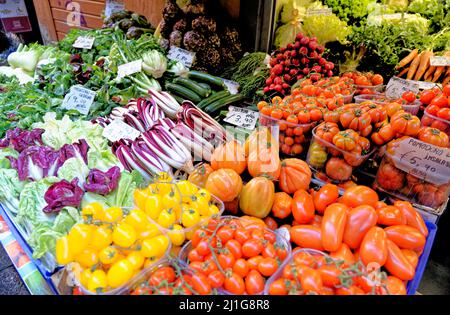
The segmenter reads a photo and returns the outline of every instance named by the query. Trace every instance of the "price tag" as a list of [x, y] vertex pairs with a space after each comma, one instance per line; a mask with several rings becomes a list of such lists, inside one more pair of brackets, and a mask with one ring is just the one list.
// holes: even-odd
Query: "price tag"
[[406, 80], [401, 78], [396, 77], [392, 77], [388, 83], [386, 89], [386, 97], [394, 99], [401, 98], [401, 97], [404, 92], [411, 91], [415, 93], [416, 95], [419, 91], [419, 84], [416, 82], [410, 80]]
[[316, 16], [320, 15], [327, 16], [332, 15], [332, 9], [330, 8], [326, 8], [322, 9], [308, 9], [306, 13], [306, 16]]
[[194, 63], [196, 54], [194, 53], [178, 47], [172, 46], [169, 51], [168, 56], [169, 59], [181, 62], [185, 67], [190, 68], [193, 64]]
[[240, 86], [239, 83], [225, 79], [222, 79], [229, 92], [232, 94], [237, 94], [239, 91]]
[[117, 120], [117, 119], [112, 121], [109, 125], [104, 128], [103, 132], [103, 136], [112, 142], [118, 141], [122, 139], [129, 139], [134, 141], [134, 140], [142, 134], [139, 131], [120, 120]]
[[142, 69], [142, 60], [141, 59], [121, 65], [118, 66], [118, 76], [116, 76], [120, 79], [133, 74], [141, 71]]
[[74, 48], [87, 49], [92, 49], [92, 47], [95, 41], [95, 37], [79, 36], [73, 45]]
[[450, 66], [450, 57], [438, 56], [434, 56], [430, 58], [430, 65], [433, 66]]
[[397, 19], [401, 19], [402, 17], [402, 13], [395, 13], [393, 14], [384, 14], [382, 15], [382, 19], [389, 20]]
[[435, 87], [440, 87], [440, 84], [431, 82], [419, 81], [414, 81], [418, 83], [419, 87], [419, 89], [423, 90], [427, 90], [431, 89]]
[[124, 10], [125, 9], [125, 5], [123, 1], [121, 0], [106, 0], [105, 10], [105, 14], [106, 18], [108, 18], [110, 17], [112, 13]]
[[96, 92], [90, 90], [78, 85], [71, 87], [70, 91], [65, 97], [62, 104], [62, 108], [69, 110], [76, 110], [84, 115], [88, 114], [96, 96]]
[[249, 130], [253, 130], [259, 117], [259, 113], [254, 111], [249, 110], [244, 108], [240, 108], [232, 106], [230, 106], [226, 117], [224, 121], [236, 126], [238, 126]]
[[388, 152], [397, 168], [419, 178], [436, 185], [442, 185], [450, 182], [450, 150], [446, 148], [438, 147], [413, 138], [407, 138], [392, 145], [388, 150]]

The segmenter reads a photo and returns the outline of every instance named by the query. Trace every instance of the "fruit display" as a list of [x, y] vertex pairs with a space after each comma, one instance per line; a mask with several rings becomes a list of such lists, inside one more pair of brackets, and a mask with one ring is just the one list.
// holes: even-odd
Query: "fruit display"
[[446, 133], [448, 135], [450, 135], [450, 85], [446, 84], [442, 90], [438, 89], [426, 90], [421, 93], [420, 98], [421, 103], [425, 106], [424, 114], [421, 121], [424, 126], [435, 128]]
[[357, 88], [355, 95], [366, 94], [375, 94], [383, 89], [383, 85], [384, 81], [383, 77], [379, 74], [375, 74], [368, 72], [364, 73], [354, 72], [346, 72], [341, 76], [352, 78]]

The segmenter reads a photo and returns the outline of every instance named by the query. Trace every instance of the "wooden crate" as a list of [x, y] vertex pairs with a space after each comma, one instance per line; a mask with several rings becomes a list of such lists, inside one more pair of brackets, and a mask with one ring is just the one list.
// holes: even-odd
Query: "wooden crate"
[[[33, 0], [41, 31], [42, 36], [45, 43], [54, 42], [61, 39], [73, 28], [90, 29], [99, 28], [103, 25], [101, 16], [105, 7], [105, 0]], [[166, 0], [124, 0], [126, 10], [134, 11], [147, 17], [150, 23], [156, 27], [162, 19], [162, 9]], [[239, 16], [240, 0], [220, 0], [221, 5], [225, 8], [233, 18], [237, 19]], [[72, 11], [75, 8], [79, 8], [81, 14], [79, 20], [74, 20], [70, 18], [75, 16]]]

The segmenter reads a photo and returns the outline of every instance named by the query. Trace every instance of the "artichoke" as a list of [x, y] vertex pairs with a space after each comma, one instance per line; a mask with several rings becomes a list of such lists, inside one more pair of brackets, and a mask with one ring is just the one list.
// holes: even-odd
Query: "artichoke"
[[170, 46], [172, 46], [181, 47], [182, 45], [183, 39], [183, 35], [181, 31], [175, 30], [170, 34], [169, 41]]
[[178, 31], [182, 33], [185, 33], [188, 29], [188, 23], [186, 19], [184, 18], [175, 23], [173, 27], [173, 31]]
[[204, 36], [197, 32], [193, 31], [188, 31], [184, 36], [183, 43], [186, 49], [194, 52], [198, 52], [203, 50], [207, 47], [207, 42]]
[[217, 71], [221, 63], [221, 56], [218, 50], [213, 48], [207, 48], [207, 49], [201, 52], [197, 58], [198, 60], [199, 66], [203, 66], [207, 68], [209, 71], [213, 73]]
[[216, 49], [220, 48], [221, 44], [221, 42], [219, 36], [217, 34], [213, 34], [208, 37], [208, 45], [213, 48], [217, 48]]
[[204, 16], [200, 16], [192, 21], [192, 29], [201, 33], [215, 33], [217, 28], [217, 25], [215, 20]]
[[168, 38], [171, 33], [172, 30], [171, 25], [170, 23], [163, 19], [160, 24], [159, 26], [161, 35], [165, 38]]
[[175, 18], [176, 18], [180, 11], [178, 6], [177, 5], [174, 0], [166, 0], [166, 2], [162, 12], [163, 14], [163, 19], [169, 22], [170, 22], [174, 23]]

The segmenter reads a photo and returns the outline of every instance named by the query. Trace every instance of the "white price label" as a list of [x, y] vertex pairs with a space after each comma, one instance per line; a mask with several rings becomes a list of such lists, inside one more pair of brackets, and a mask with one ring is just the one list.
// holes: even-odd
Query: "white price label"
[[105, 15], [108, 19], [110, 17], [112, 13], [124, 10], [125, 9], [125, 5], [123, 1], [121, 0], [106, 0], [105, 11]]
[[255, 127], [259, 117], [259, 113], [248, 109], [230, 106], [226, 117], [224, 121], [233, 125], [241, 127], [252, 131]]
[[80, 36], [76, 39], [76, 40], [73, 45], [74, 48], [87, 49], [92, 49], [95, 39], [94, 37]]
[[416, 94], [419, 92], [419, 85], [417, 82], [396, 77], [392, 77], [388, 83], [386, 89], [386, 96], [389, 98], [394, 99], [401, 98], [403, 93], [409, 91], [411, 91]]
[[408, 138], [393, 144], [389, 147], [388, 152], [397, 168], [414, 176], [437, 185], [442, 185], [450, 182], [450, 150], [446, 148], [438, 147], [413, 138]]
[[172, 46], [169, 51], [168, 56], [169, 59], [181, 62], [185, 67], [190, 68], [193, 64], [194, 63], [196, 54], [195, 53], [178, 47]]
[[118, 73], [117, 77], [120, 79], [138, 72], [142, 71], [142, 60], [140, 59], [138, 60], [121, 65], [118, 66]]
[[121, 120], [113, 120], [109, 125], [104, 128], [103, 132], [103, 136], [112, 142], [118, 141], [122, 139], [129, 139], [134, 141], [134, 140], [142, 134], [139, 131], [132, 127], [127, 124]]
[[62, 104], [62, 108], [69, 110], [76, 110], [84, 115], [88, 114], [96, 96], [96, 92], [92, 91], [81, 86], [77, 85], [78, 86], [72, 86], [69, 93], [65, 97]]
[[450, 57], [440, 56], [434, 56], [430, 58], [430, 65], [433, 66], [450, 66]]
[[419, 81], [414, 81], [418, 83], [419, 87], [419, 89], [423, 90], [427, 90], [432, 89], [436, 87], [440, 87], [440, 84], [431, 82]]
[[239, 91], [240, 86], [239, 83], [225, 79], [222, 79], [226, 87], [231, 94], [237, 94]]
[[321, 15], [326, 16], [332, 15], [332, 9], [330, 8], [326, 8], [322, 9], [308, 9], [306, 13], [307, 16], [317, 16]]
[[384, 14], [380, 17], [382, 17], [382, 19], [389, 20], [397, 19], [401, 19], [403, 15], [401, 14], [403, 13], [395, 13], [393, 14]]

